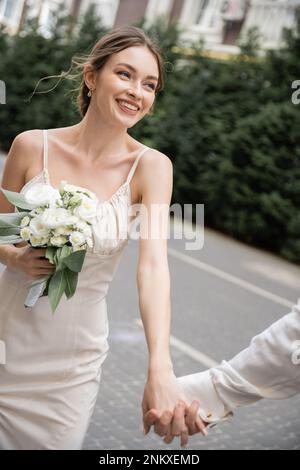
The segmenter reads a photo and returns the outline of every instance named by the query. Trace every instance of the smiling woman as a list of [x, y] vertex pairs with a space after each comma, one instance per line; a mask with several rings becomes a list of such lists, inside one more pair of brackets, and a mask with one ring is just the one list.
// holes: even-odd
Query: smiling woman
[[[142, 401], [143, 415], [153, 407], [160, 413], [171, 413], [180, 399], [184, 399], [173, 371], [169, 348], [170, 324], [170, 279], [168, 267], [166, 237], [163, 232], [160, 238], [151, 239], [147, 226], [157, 235], [151, 209], [152, 204], [169, 207], [172, 193], [172, 163], [169, 157], [136, 141], [127, 131], [152, 111], [157, 93], [163, 88], [163, 61], [157, 45], [139, 28], [127, 26], [110, 31], [95, 44], [88, 57], [72, 59], [78, 73], [63, 74], [63, 78], [81, 78], [77, 101], [81, 119], [76, 125], [62, 128], [25, 131], [16, 137], [6, 160], [2, 183], [4, 189], [26, 194], [33, 189], [46, 191], [53, 187], [58, 188], [62, 180], [94, 192], [98, 199], [95, 219], [92, 224], [93, 249], [87, 251], [85, 260], [74, 296], [68, 299], [62, 298], [53, 317], [47, 297], [40, 297], [28, 313], [24, 308], [24, 299], [29, 279], [38, 279], [52, 272], [53, 266], [45, 257], [46, 248], [32, 249], [29, 242], [20, 246], [0, 245], [0, 261], [7, 266], [0, 276], [0, 337], [6, 346], [6, 364], [0, 366], [0, 444], [5, 449], [77, 449], [81, 448], [97, 399], [103, 362], [108, 354], [108, 325], [106, 296], [128, 238], [132, 203], [142, 201], [140, 231], [149, 235], [140, 239], [136, 278], [139, 292], [139, 305], [149, 352], [148, 373]], [[174, 432], [186, 441], [186, 429], [184, 421], [173, 427], [169, 417], [165, 431]], [[0, 192], [0, 212], [11, 212], [15, 209]], [[125, 309], [127, 299], [121, 299]], [[164, 210], [166, 220], [169, 214]]]
[[[153, 92], [153, 101], [157, 93], [163, 89], [164, 81], [163, 60], [159, 48], [143, 31], [138, 28], [128, 26], [126, 27], [117, 29], [100, 39], [94, 46], [88, 59], [81, 57], [73, 59], [73, 63], [80, 72], [87, 66], [92, 70], [99, 72], [108, 61], [114, 68], [114, 73], [118, 74], [122, 80], [128, 83], [134, 87], [140, 84], [145, 89]], [[90, 90], [88, 83], [83, 78], [77, 102], [83, 116], [90, 102], [88, 94]], [[142, 48], [149, 58], [145, 60], [145, 54], [140, 54], [136, 53], [136, 60], [133, 62], [129, 61], [126, 52], [127, 48]], [[122, 41], [116, 40], [116, 35], [122, 29], [124, 36]], [[70, 79], [76, 76], [69, 74]], [[109, 48], [104, 47], [105, 42]], [[135, 36], [131, 33], [135, 30]], [[138, 60], [142, 58], [142, 61]]]

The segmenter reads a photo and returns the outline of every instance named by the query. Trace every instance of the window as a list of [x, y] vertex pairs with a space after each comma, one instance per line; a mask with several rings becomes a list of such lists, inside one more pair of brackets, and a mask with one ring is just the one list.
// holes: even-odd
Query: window
[[4, 16], [3, 15], [3, 11], [6, 1], [4, 0], [0, 0], [0, 17]]
[[0, 16], [1, 16], [9, 20], [12, 20], [14, 17], [18, 0], [0, 0]]
[[220, 12], [220, 0], [200, 0], [197, 11], [195, 23], [200, 26], [204, 28], [215, 28]]
[[203, 20], [204, 16], [207, 11], [207, 7], [209, 3], [209, 0], [200, 0], [200, 3], [197, 16], [196, 23], [200, 25]]

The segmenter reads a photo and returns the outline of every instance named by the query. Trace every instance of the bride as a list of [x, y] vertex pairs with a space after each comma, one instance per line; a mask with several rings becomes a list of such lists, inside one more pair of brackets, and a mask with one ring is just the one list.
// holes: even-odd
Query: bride
[[[57, 188], [62, 180], [92, 190], [97, 198], [97, 220], [93, 226], [94, 247], [88, 250], [75, 294], [69, 301], [63, 297], [53, 317], [47, 297], [40, 297], [33, 308], [26, 310], [23, 305], [29, 283], [52, 272], [54, 268], [45, 257], [45, 248], [34, 249], [26, 242], [16, 246], [0, 245], [0, 262], [6, 266], [0, 277], [0, 338], [6, 345], [6, 364], [0, 366], [0, 444], [5, 449], [80, 449], [92, 415], [98, 393], [102, 366], [108, 352], [108, 326], [106, 306], [106, 294], [128, 239], [121, 238], [120, 234], [128, 222], [133, 220], [129, 210], [134, 204], [141, 204], [140, 221], [141, 233], [136, 278], [139, 296], [139, 305], [149, 352], [147, 376], [142, 403], [143, 415], [155, 408], [163, 419], [180, 408], [180, 401], [185, 407], [185, 398], [177, 383], [173, 370], [169, 347], [171, 305], [166, 235], [161, 233], [157, 240], [145, 235], [155, 226], [155, 219], [151, 215], [151, 205], [169, 205], [172, 193], [172, 164], [170, 158], [158, 151], [143, 145], [128, 134], [128, 130], [152, 111], [156, 96], [163, 86], [163, 61], [158, 48], [139, 28], [128, 26], [109, 31], [95, 44], [87, 58], [77, 63], [82, 77], [78, 100], [78, 106], [82, 119], [73, 126], [44, 130], [36, 129], [20, 133], [14, 140], [5, 163], [2, 185], [4, 189], [24, 193], [44, 187]], [[173, 431], [184, 445], [187, 438], [187, 429], [183, 420]], [[0, 213], [11, 212], [15, 209], [0, 191]], [[103, 226], [109, 227], [105, 234]]]

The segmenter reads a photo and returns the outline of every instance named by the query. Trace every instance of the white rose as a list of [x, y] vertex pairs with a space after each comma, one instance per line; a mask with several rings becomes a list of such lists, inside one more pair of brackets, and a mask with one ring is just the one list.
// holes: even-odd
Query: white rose
[[70, 235], [69, 240], [73, 246], [79, 246], [85, 243], [86, 239], [84, 235], [80, 232], [79, 231], [75, 231]]
[[53, 234], [54, 236], [65, 235], [65, 236], [71, 234], [73, 230], [72, 227], [68, 226], [61, 226], [54, 229]]
[[50, 209], [45, 209], [45, 210], [42, 215], [42, 220], [46, 227], [53, 229], [63, 225], [71, 225], [77, 222], [78, 221], [77, 217], [73, 216], [69, 211], [63, 208], [58, 208], [54, 209], [48, 208]]
[[32, 246], [41, 246], [47, 244], [49, 239], [47, 238], [49, 237], [41, 237], [33, 235], [31, 235], [30, 238], [30, 242]]
[[75, 208], [74, 211], [74, 215], [75, 215], [80, 219], [82, 219], [86, 221], [92, 221], [92, 219], [96, 216], [97, 202], [84, 195], [82, 195], [82, 201], [81, 205]]
[[68, 238], [64, 236], [60, 235], [58, 236], [53, 236], [50, 238], [50, 242], [52, 246], [55, 246], [60, 247], [64, 245], [68, 242]]
[[83, 220], [79, 220], [76, 224], [76, 228], [81, 231], [83, 232], [86, 237], [91, 237], [92, 235], [92, 231], [91, 227], [88, 223]]
[[30, 238], [31, 232], [29, 228], [30, 227], [24, 227], [20, 232], [20, 236], [26, 241], [28, 241]]
[[42, 237], [50, 235], [49, 234], [49, 230], [47, 226], [45, 224], [42, 218], [43, 216], [41, 215], [39, 215], [31, 219], [29, 226], [31, 230], [32, 234], [38, 237]]
[[37, 206], [48, 204], [54, 206], [57, 199], [60, 199], [60, 194], [58, 190], [47, 184], [40, 183], [33, 186], [26, 191], [25, 196], [26, 201]]
[[98, 198], [97, 197], [94, 193], [86, 188], [85, 188], [78, 186], [72, 185], [67, 183], [67, 181], [63, 180], [60, 185], [59, 190], [62, 192], [68, 192], [75, 195], [77, 193], [84, 193], [93, 200], [97, 201]]

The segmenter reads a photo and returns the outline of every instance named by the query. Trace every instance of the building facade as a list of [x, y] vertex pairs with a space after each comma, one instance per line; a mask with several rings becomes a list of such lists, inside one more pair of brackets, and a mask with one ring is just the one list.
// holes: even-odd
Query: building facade
[[13, 34], [17, 32], [21, 23], [22, 23], [22, 19], [25, 13], [26, 1], [24, 0], [0, 0], [0, 24], [6, 27], [9, 32]]
[[256, 27], [260, 35], [262, 49], [278, 48], [282, 42], [282, 32], [285, 27], [294, 27], [296, 7], [300, 7], [300, 0], [0, 0], [0, 22], [6, 26], [13, 33], [19, 30], [26, 15], [37, 18], [42, 31], [46, 34], [49, 29], [53, 13], [64, 4], [65, 8], [74, 16], [83, 15], [92, 2], [96, 5], [96, 11], [105, 27], [110, 28], [133, 23], [144, 17], [148, 26], [158, 17], [163, 16], [167, 23], [177, 21], [182, 29], [181, 38], [182, 45], [189, 45], [200, 40], [204, 40], [204, 47], [212, 51], [234, 53], [238, 52], [238, 42], [245, 37], [251, 28]]

